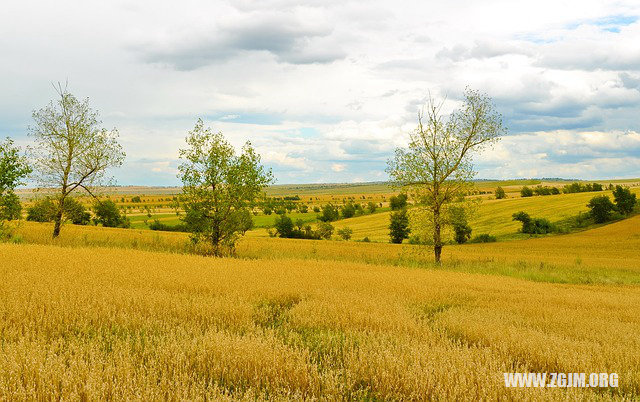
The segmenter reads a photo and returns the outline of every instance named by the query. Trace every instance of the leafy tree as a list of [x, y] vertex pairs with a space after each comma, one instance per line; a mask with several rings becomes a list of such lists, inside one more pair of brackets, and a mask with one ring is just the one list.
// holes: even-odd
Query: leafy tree
[[293, 237], [294, 226], [293, 222], [291, 218], [285, 215], [278, 215], [275, 219], [274, 226], [279, 236], [285, 238], [289, 238]]
[[129, 227], [129, 222], [127, 218], [121, 214], [116, 204], [110, 200], [106, 200], [102, 201], [96, 201], [93, 208], [95, 214], [94, 221], [97, 224], [101, 224], [105, 227]]
[[400, 244], [404, 239], [408, 238], [411, 231], [409, 227], [409, 220], [406, 208], [390, 214], [389, 236], [392, 243]]
[[596, 223], [603, 223], [609, 220], [613, 211], [615, 210], [615, 205], [611, 201], [609, 197], [605, 195], [601, 195], [593, 197], [587, 205], [590, 209], [591, 215]]
[[504, 189], [500, 186], [498, 186], [495, 191], [495, 198], [498, 199], [502, 199], [506, 198], [506, 193]]
[[470, 239], [472, 231], [471, 227], [468, 224], [467, 216], [470, 211], [467, 207], [466, 209], [462, 204], [460, 205], [453, 206], [448, 209], [449, 217], [449, 221], [453, 228], [454, 234], [454, 239], [456, 243], [461, 244], [466, 243]]
[[346, 219], [354, 216], [356, 212], [356, 209], [354, 205], [350, 202], [342, 206], [341, 211], [342, 217]]
[[[27, 211], [27, 221], [46, 222], [53, 222], [56, 217], [56, 213], [58, 201], [49, 197], [47, 197], [34, 203]], [[78, 225], [86, 225], [90, 223], [91, 216], [84, 206], [79, 202], [73, 198], [70, 197], [65, 199], [63, 210], [63, 220], [71, 220], [72, 223]]]
[[467, 242], [471, 238], [472, 228], [467, 224], [453, 224], [454, 234], [454, 240], [459, 244], [463, 244]]
[[8, 221], [15, 220], [19, 220], [21, 217], [22, 208], [19, 197], [12, 191], [7, 191], [4, 195], [0, 197], [0, 221], [6, 220]]
[[513, 220], [522, 222], [522, 227], [521, 232], [528, 234], [546, 234], [552, 232], [553, 228], [552, 224], [548, 220], [544, 218], [531, 218], [526, 212], [520, 211], [512, 215]]
[[636, 194], [631, 193], [630, 189], [619, 185], [618, 184], [613, 191], [614, 198], [616, 206], [619, 212], [627, 215], [633, 212], [633, 210], [636, 204]]
[[407, 194], [401, 193], [399, 195], [390, 197], [390, 206], [391, 210], [400, 210], [406, 207], [408, 198]]
[[27, 221], [44, 222], [52, 222], [55, 218], [55, 210], [56, 208], [50, 197], [48, 197], [34, 203], [27, 211]]
[[334, 226], [327, 222], [320, 222], [317, 226], [316, 232], [319, 238], [330, 240], [334, 230]]
[[339, 219], [339, 211], [337, 207], [329, 203], [323, 206], [322, 205], [321, 213], [318, 217], [318, 221], [319, 220], [323, 222], [331, 222]]
[[24, 184], [24, 180], [31, 172], [31, 168], [28, 164], [26, 157], [20, 153], [20, 148], [13, 146], [13, 140], [7, 137], [6, 141], [0, 142], [0, 232], [3, 226], [2, 221], [18, 219], [21, 217], [21, 207], [19, 197], [14, 193], [14, 189], [19, 185]]
[[533, 196], [534, 193], [532, 189], [526, 186], [523, 186], [520, 191], [521, 197], [529, 197]]
[[471, 181], [475, 174], [471, 158], [474, 153], [495, 142], [505, 131], [502, 125], [502, 119], [487, 96], [475, 91], [467, 89], [464, 94], [463, 106], [445, 118], [441, 113], [442, 104], [430, 99], [425, 112], [418, 115], [418, 129], [411, 134], [409, 149], [397, 149], [394, 159], [390, 161], [388, 171], [395, 184], [407, 189], [420, 208], [426, 211], [426, 219], [418, 223], [430, 227], [432, 234], [435, 261], [439, 263], [444, 242], [441, 232], [447, 224], [446, 210], [449, 204], [461, 200], [473, 185]]
[[377, 204], [371, 201], [367, 203], [367, 211], [372, 214], [375, 213], [375, 212], [377, 208]]
[[227, 142], [221, 133], [213, 133], [210, 128], [205, 128], [202, 120], [199, 118], [194, 128], [186, 138], [187, 148], [180, 150], [180, 157], [183, 161], [179, 168], [179, 176], [183, 183], [184, 204], [186, 213], [183, 219], [192, 233], [191, 240], [196, 243], [205, 242], [211, 247], [211, 254], [218, 256], [233, 252], [236, 242], [248, 229], [251, 217], [250, 210], [256, 206], [265, 186], [274, 181], [271, 170], [266, 171], [260, 163], [260, 157], [248, 141], [243, 147], [241, 154], [237, 155], [232, 145]]
[[343, 240], [347, 241], [352, 238], [353, 230], [348, 227], [344, 227], [346, 228], [339, 229], [337, 232], [337, 233]]
[[75, 199], [70, 197], [65, 200], [64, 209], [64, 216], [71, 221], [74, 225], [86, 225], [90, 223], [91, 217], [90, 213], [86, 209], [80, 202]]
[[33, 113], [35, 124], [30, 130], [35, 139], [35, 166], [40, 184], [45, 187], [52, 187], [57, 189], [56, 205], [54, 222], [53, 237], [58, 237], [63, 219], [65, 201], [72, 192], [79, 188], [94, 196], [92, 188], [104, 183], [107, 168], [121, 166], [125, 155], [117, 141], [118, 135], [117, 130], [109, 131], [100, 127], [99, 113], [90, 108], [88, 99], [80, 101], [59, 84], [58, 89], [59, 99], [45, 107]]

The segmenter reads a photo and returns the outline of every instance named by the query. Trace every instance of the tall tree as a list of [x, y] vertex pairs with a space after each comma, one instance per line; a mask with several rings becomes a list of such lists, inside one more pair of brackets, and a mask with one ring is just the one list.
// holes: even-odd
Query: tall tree
[[472, 163], [472, 155], [498, 140], [506, 131], [502, 123], [502, 119], [489, 97], [474, 90], [466, 89], [462, 106], [447, 116], [442, 113], [443, 102], [437, 102], [430, 97], [424, 110], [418, 114], [418, 127], [410, 136], [409, 149], [397, 148], [393, 159], [389, 161], [387, 170], [396, 185], [403, 187], [410, 193], [426, 218], [419, 224], [428, 225], [432, 238], [435, 261], [439, 263], [444, 242], [442, 234], [444, 227], [450, 223], [446, 211], [449, 204], [462, 200], [469, 191], [475, 174]]
[[118, 141], [118, 133], [116, 129], [110, 131], [100, 127], [99, 113], [90, 108], [88, 99], [80, 101], [59, 84], [56, 88], [59, 98], [47, 106], [33, 113], [35, 125], [29, 129], [35, 138], [35, 167], [38, 173], [38, 180], [42, 186], [55, 188], [57, 192], [53, 238], [59, 236], [64, 216], [64, 201], [75, 189], [81, 189], [94, 197], [94, 187], [107, 184], [106, 172], [108, 168], [121, 166], [125, 156]]
[[244, 145], [241, 153], [237, 155], [232, 145], [226, 141], [222, 133], [213, 133], [210, 128], [205, 128], [203, 122], [200, 118], [186, 139], [188, 147], [180, 150], [180, 157], [183, 161], [179, 167], [179, 176], [183, 183], [183, 196], [185, 212], [184, 220], [192, 234], [191, 238], [194, 243], [206, 242], [210, 247], [209, 253], [218, 256], [233, 252], [237, 239], [252, 226], [250, 210], [256, 206], [263, 193], [264, 187], [273, 182], [273, 174], [261, 165], [259, 156], [249, 142]]
[[31, 168], [28, 164], [26, 157], [22, 155], [19, 148], [13, 145], [13, 140], [7, 137], [6, 141], [0, 142], [0, 222], [6, 220], [16, 219], [20, 214], [20, 205], [18, 197], [15, 195], [14, 190], [19, 185], [24, 184], [24, 180], [31, 172]]

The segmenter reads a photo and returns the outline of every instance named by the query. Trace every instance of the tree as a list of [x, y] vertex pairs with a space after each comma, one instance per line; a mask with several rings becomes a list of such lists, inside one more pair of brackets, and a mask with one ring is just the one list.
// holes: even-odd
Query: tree
[[392, 243], [400, 244], [404, 239], [408, 238], [411, 231], [409, 227], [409, 220], [406, 209], [401, 209], [401, 210], [394, 212], [390, 214], [389, 236]]
[[79, 187], [95, 198], [93, 187], [106, 184], [106, 172], [108, 168], [121, 166], [125, 156], [118, 142], [118, 133], [116, 129], [109, 131], [100, 127], [99, 113], [90, 108], [88, 99], [80, 101], [59, 84], [57, 90], [60, 99], [33, 113], [34, 125], [30, 130], [36, 141], [35, 158], [35, 166], [40, 184], [45, 187], [54, 187], [58, 193], [55, 202], [56, 207], [54, 221], [53, 238], [59, 236], [63, 220], [65, 199]]
[[347, 241], [351, 239], [353, 232], [353, 230], [352, 229], [348, 227], [344, 227], [344, 228], [338, 230], [337, 233], [343, 240]]
[[615, 205], [611, 201], [609, 197], [604, 195], [593, 197], [587, 205], [590, 209], [591, 215], [596, 223], [603, 223], [609, 220], [611, 216], [611, 214], [615, 209]]
[[519, 221], [522, 223], [522, 227], [521, 232], [528, 234], [546, 234], [552, 232], [553, 226], [547, 219], [543, 218], [531, 218], [526, 212], [520, 211], [512, 215], [513, 221]]
[[334, 230], [334, 226], [327, 222], [320, 222], [317, 226], [316, 233], [319, 238], [323, 239], [330, 240]]
[[339, 211], [337, 207], [329, 203], [329, 204], [322, 206], [321, 213], [322, 214], [317, 217], [319, 221], [325, 222], [329, 222], [334, 221], [339, 219]]
[[[57, 204], [53, 202], [49, 196], [34, 203], [28, 210], [26, 219], [29, 221], [44, 222], [53, 222], [56, 216]], [[85, 225], [89, 224], [91, 217], [82, 204], [73, 198], [70, 197], [65, 199], [63, 210], [64, 211], [63, 215], [65, 219], [71, 220], [73, 224], [80, 225]]]
[[342, 217], [346, 219], [354, 216], [356, 212], [356, 209], [354, 205], [350, 202], [342, 206], [341, 211]]
[[630, 189], [619, 185], [617, 185], [613, 191], [614, 199], [617, 208], [620, 213], [627, 215], [633, 212], [633, 210], [636, 204], [636, 194], [631, 193]]
[[279, 236], [285, 238], [289, 238], [293, 237], [294, 227], [293, 222], [291, 218], [285, 215], [278, 215], [275, 219], [274, 226]]
[[406, 207], [408, 198], [407, 194], [401, 193], [397, 196], [394, 196], [390, 197], [390, 206], [391, 210], [400, 210]]
[[495, 198], [498, 199], [502, 199], [506, 198], [506, 193], [504, 189], [500, 186], [498, 186], [495, 191]]
[[371, 201], [367, 203], [367, 211], [371, 214], [375, 213], [375, 212], [377, 208], [377, 204]]
[[523, 186], [520, 191], [521, 197], [530, 197], [534, 195], [534, 191], [530, 188], [526, 186]]
[[0, 142], [0, 226], [2, 221], [19, 219], [21, 215], [21, 207], [19, 197], [15, 194], [14, 189], [18, 186], [23, 184], [27, 176], [31, 173], [31, 169], [27, 162], [26, 156], [20, 154], [20, 148], [13, 146], [13, 140], [7, 137], [6, 141]]
[[115, 203], [109, 199], [104, 201], [96, 201], [93, 208], [95, 216], [94, 220], [96, 224], [101, 224], [105, 227], [128, 227], [129, 223], [128, 219], [120, 213], [120, 211]]
[[467, 89], [464, 94], [464, 101], [461, 107], [446, 117], [440, 113], [444, 102], [436, 103], [431, 97], [426, 107], [426, 111], [418, 114], [418, 127], [411, 135], [408, 149], [396, 149], [395, 158], [389, 162], [388, 172], [396, 184], [409, 190], [419, 207], [426, 211], [427, 220], [419, 223], [429, 225], [432, 233], [435, 261], [439, 264], [443, 245], [442, 231], [446, 223], [446, 209], [449, 204], [461, 200], [469, 191], [472, 185], [471, 180], [475, 174], [472, 163], [472, 154], [493, 143], [505, 132], [502, 123], [502, 117], [496, 112], [493, 104], [487, 96], [475, 91]]
[[237, 154], [232, 145], [226, 141], [222, 133], [215, 133], [209, 128], [205, 128], [202, 120], [199, 118], [194, 128], [186, 138], [187, 148], [179, 150], [182, 162], [179, 167], [179, 176], [183, 183], [184, 206], [186, 214], [183, 219], [191, 233], [191, 238], [194, 243], [206, 242], [211, 248], [209, 252], [215, 256], [233, 253], [236, 241], [250, 228], [251, 212], [262, 196], [264, 187], [273, 182], [273, 175], [260, 164], [260, 158], [248, 140], [244, 145], [240, 154]]

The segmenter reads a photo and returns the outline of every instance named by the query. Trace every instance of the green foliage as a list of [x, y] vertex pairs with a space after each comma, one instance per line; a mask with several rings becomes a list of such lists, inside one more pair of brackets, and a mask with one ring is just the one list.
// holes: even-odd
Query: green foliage
[[291, 218], [285, 215], [278, 215], [275, 219], [274, 226], [279, 236], [285, 238], [293, 238], [294, 226], [293, 222]]
[[350, 202], [346, 204], [341, 208], [341, 213], [342, 217], [346, 219], [354, 216], [356, 212], [356, 209], [353, 203]]
[[611, 201], [609, 197], [604, 195], [593, 197], [587, 205], [590, 209], [590, 213], [596, 223], [602, 223], [606, 222], [611, 219], [611, 216], [615, 209], [615, 205]]
[[320, 238], [330, 240], [333, 233], [334, 229], [333, 225], [327, 222], [320, 222], [317, 226], [316, 232], [319, 237]]
[[141, 203], [142, 201], [140, 196], [135, 196], [131, 198], [131, 202], [134, 203]]
[[375, 202], [370, 201], [367, 205], [367, 211], [372, 214], [375, 213], [375, 212], [377, 208], [377, 204]]
[[[60, 201], [47, 197], [34, 203], [27, 211], [27, 221], [46, 222], [51, 222], [55, 221]], [[73, 224], [80, 225], [86, 225], [90, 223], [91, 217], [89, 213], [83, 205], [74, 198], [69, 197], [64, 200], [62, 220], [70, 220]]]
[[0, 198], [0, 221], [6, 220], [8, 221], [15, 220], [19, 220], [21, 217], [22, 208], [19, 197], [11, 190], [7, 190]]
[[528, 234], [547, 234], [553, 232], [553, 227], [551, 223], [547, 219], [543, 218], [531, 218], [526, 212], [520, 211], [512, 215], [513, 220], [522, 222], [522, 227], [521, 232]]
[[404, 239], [408, 238], [411, 231], [409, 227], [409, 220], [406, 208], [401, 210], [394, 212], [390, 214], [389, 236], [392, 243], [400, 244]]
[[498, 199], [502, 199], [506, 198], [506, 193], [504, 189], [500, 186], [498, 186], [495, 191], [495, 198]]
[[243, 147], [241, 154], [237, 155], [232, 145], [227, 142], [221, 133], [213, 133], [210, 128], [205, 128], [203, 122], [200, 118], [186, 139], [187, 148], [180, 150], [180, 157], [183, 161], [179, 169], [183, 187], [185, 216], [184, 221], [192, 234], [191, 238], [194, 243], [205, 242], [212, 248], [206, 252], [217, 256], [232, 254], [237, 240], [250, 227], [251, 217], [250, 211], [257, 205], [264, 187], [273, 182], [272, 172], [261, 167], [259, 156], [248, 141]]
[[526, 186], [523, 186], [520, 191], [521, 197], [530, 197], [534, 195], [534, 193], [532, 189]]
[[618, 184], [613, 191], [614, 200], [618, 211], [622, 214], [628, 215], [632, 213], [636, 204], [636, 194], [631, 193], [630, 189], [619, 185]]
[[338, 230], [337, 233], [342, 239], [346, 241], [351, 239], [353, 232], [353, 230], [348, 227], [344, 227], [344, 228]]
[[154, 219], [154, 221], [148, 225], [149, 229], [158, 231], [179, 232], [188, 232], [188, 227], [184, 224], [170, 225], [162, 223], [158, 219]]
[[5, 192], [13, 190], [19, 185], [24, 184], [24, 180], [31, 172], [31, 168], [28, 164], [26, 159], [27, 158], [20, 154], [20, 148], [13, 146], [13, 140], [7, 137], [6, 140], [0, 143], [0, 197], [4, 196]]
[[125, 216], [121, 214], [119, 209], [113, 201], [109, 200], [102, 201], [96, 201], [93, 207], [94, 213], [95, 214], [94, 221], [96, 224], [100, 224], [105, 227], [123, 227], [125, 228], [130, 226], [130, 222]]
[[469, 239], [469, 243], [485, 243], [496, 242], [497, 238], [494, 236], [484, 233], [486, 234], [480, 234], [474, 237], [470, 240]]
[[323, 206], [322, 207], [321, 213], [318, 217], [318, 219], [322, 222], [330, 222], [335, 221], [339, 219], [339, 211], [337, 207], [330, 203]]
[[599, 183], [591, 183], [583, 184], [578, 182], [574, 182], [563, 187], [562, 192], [566, 194], [575, 193], [586, 192], [590, 192], [603, 191], [603, 186]]
[[399, 195], [390, 197], [390, 206], [391, 210], [400, 210], [406, 207], [408, 198], [407, 194], [401, 193]]
[[554, 187], [538, 185], [533, 190], [536, 195], [542, 196], [551, 195], [555, 195], [560, 194], [560, 190], [558, 188]]
[[469, 240], [471, 236], [472, 231], [471, 227], [467, 224], [453, 224], [454, 234], [454, 240], [459, 244], [463, 244]]

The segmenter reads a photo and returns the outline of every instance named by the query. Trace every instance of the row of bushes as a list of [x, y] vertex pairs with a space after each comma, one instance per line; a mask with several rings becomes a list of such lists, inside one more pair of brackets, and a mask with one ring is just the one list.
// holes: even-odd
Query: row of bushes
[[[96, 201], [93, 206], [93, 219], [90, 213], [80, 202], [73, 198], [65, 198], [63, 205], [63, 218], [77, 225], [87, 225], [92, 222], [107, 227], [122, 227], [126, 228], [130, 226], [130, 222], [128, 218], [122, 214], [116, 204], [112, 200]], [[27, 220], [38, 222], [54, 222], [58, 208], [56, 204], [58, 201], [49, 197], [38, 201], [27, 210]]]
[[285, 215], [280, 215], [275, 219], [274, 228], [269, 230], [269, 234], [273, 237], [278, 236], [282, 238], [315, 239], [313, 240], [330, 239], [334, 230], [334, 226], [327, 222], [320, 222], [314, 231], [310, 225], [305, 225], [304, 221], [300, 219], [297, 220], [295, 224], [291, 218]]

